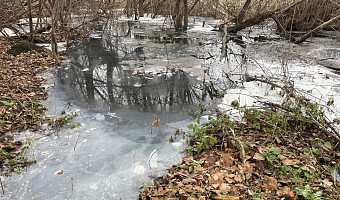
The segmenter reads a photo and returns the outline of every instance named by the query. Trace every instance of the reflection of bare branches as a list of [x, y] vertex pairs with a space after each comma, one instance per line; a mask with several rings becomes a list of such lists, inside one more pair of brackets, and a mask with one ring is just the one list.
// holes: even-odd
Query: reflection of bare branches
[[[177, 71], [173, 70], [174, 73], [156, 75], [151, 77], [137, 76], [133, 76], [133, 71], [125, 70], [119, 65], [118, 60], [135, 58], [143, 54], [143, 50], [133, 55], [128, 55], [128, 49], [122, 57], [118, 58], [119, 54], [123, 48], [129, 48], [123, 45], [122, 37], [118, 37], [107, 34], [102, 40], [96, 39], [84, 40], [82, 46], [73, 51], [70, 49], [70, 57], [72, 60], [70, 70], [64, 73], [60, 72], [61, 78], [66, 83], [72, 86], [73, 95], [80, 95], [80, 99], [88, 100], [88, 103], [96, 103], [98, 100], [111, 108], [119, 106], [133, 106], [143, 110], [151, 110], [180, 109], [184, 106], [197, 104], [208, 96], [212, 99], [216, 94], [216, 89], [210, 85], [207, 85], [207, 91], [203, 91], [202, 83], [182, 71]], [[68, 73], [68, 77], [65, 77], [66, 73]], [[88, 71], [84, 71], [85, 67]]]

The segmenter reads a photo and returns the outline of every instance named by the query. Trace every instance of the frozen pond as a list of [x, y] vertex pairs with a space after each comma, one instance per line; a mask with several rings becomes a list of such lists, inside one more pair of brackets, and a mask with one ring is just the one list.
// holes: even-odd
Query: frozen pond
[[[71, 47], [68, 60], [52, 74], [47, 75], [49, 80], [50, 96], [46, 103], [50, 115], [60, 116], [61, 113], [77, 113], [77, 117], [70, 123], [77, 128], [63, 128], [61, 132], [47, 131], [49, 136], [27, 132], [21, 137], [30, 137], [32, 142], [28, 155], [37, 159], [37, 164], [28, 167], [26, 171], [5, 180], [5, 194], [2, 199], [123, 199], [138, 198], [140, 185], [152, 183], [151, 175], [164, 173], [167, 168], [181, 160], [184, 141], [179, 139], [173, 143], [163, 144], [175, 130], [175, 128], [185, 129], [193, 119], [189, 114], [198, 111], [197, 105], [202, 101], [215, 99], [222, 87], [229, 87], [228, 82], [216, 89], [201, 66], [206, 56], [204, 43], [210, 42], [208, 48], [218, 44], [219, 33], [215, 32], [193, 31], [187, 34], [177, 34], [170, 28], [162, 30], [162, 20], [144, 25], [139, 22], [122, 21], [114, 22], [104, 32], [99, 30], [88, 38], [77, 42]], [[156, 118], [160, 118], [160, 124], [157, 128], [151, 126]], [[150, 156], [157, 148], [161, 148], [151, 158]], [[196, 28], [193, 21], [192, 28]]]
[[[171, 27], [167, 18], [146, 19], [131, 21], [123, 18], [105, 23], [88, 38], [75, 42], [70, 50], [68, 60], [52, 74], [48, 75], [51, 97], [44, 103], [48, 106], [49, 114], [59, 116], [62, 112], [79, 114], [72, 123], [76, 125], [75, 129], [65, 128], [58, 134], [49, 129], [50, 136], [28, 133], [22, 137], [29, 136], [33, 141], [27, 155], [37, 158], [37, 163], [29, 167], [21, 174], [5, 179], [5, 199], [135, 199], [139, 195], [139, 186], [153, 182], [150, 176], [164, 173], [167, 168], [181, 160], [184, 141], [178, 139], [175, 143], [164, 143], [177, 128], [184, 129], [193, 121], [189, 114], [200, 112], [199, 103], [204, 101], [213, 108], [231, 111], [230, 103], [235, 100], [246, 106], [258, 105], [262, 102], [282, 102], [278, 91], [265, 84], [254, 82], [245, 82], [244, 74], [277, 80], [279, 85], [284, 78], [293, 81], [298, 92], [324, 105], [330, 97], [334, 98], [335, 104], [327, 111], [332, 118], [339, 117], [340, 100], [339, 86], [340, 76], [333, 71], [317, 63], [324, 60], [339, 62], [339, 42], [326, 38], [317, 38], [310, 44], [296, 45], [281, 40], [274, 26], [262, 27], [249, 31], [242, 31], [237, 43], [230, 40], [228, 44], [228, 58], [220, 58], [222, 34], [213, 30], [220, 22], [216, 20], [191, 17], [189, 29], [186, 33], [176, 33]], [[150, 126], [156, 118], [160, 119], [159, 127]], [[215, 100], [221, 91], [225, 91], [224, 99]], [[255, 41], [261, 37], [273, 39], [266, 41]], [[159, 151], [150, 158], [151, 154], [159, 147]]]

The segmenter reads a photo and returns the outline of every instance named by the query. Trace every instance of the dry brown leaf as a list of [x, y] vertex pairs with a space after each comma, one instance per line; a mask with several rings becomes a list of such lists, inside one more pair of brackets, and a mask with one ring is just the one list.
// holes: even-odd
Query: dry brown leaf
[[218, 172], [217, 172], [213, 174], [212, 174], [209, 181], [211, 183], [216, 183], [220, 185], [223, 183], [223, 179], [224, 177], [222, 173]]
[[294, 191], [289, 191], [287, 194], [287, 196], [291, 198], [292, 199], [296, 198], [295, 197]]
[[67, 173], [67, 171], [65, 170], [59, 170], [61, 171], [57, 171], [55, 174], [59, 176]]
[[219, 200], [238, 200], [241, 198], [237, 197], [227, 196], [222, 195], [218, 196], [220, 195], [215, 195], [211, 196], [212, 199]]
[[281, 196], [287, 195], [290, 191], [290, 188], [287, 186], [286, 186], [279, 188], [279, 190], [277, 192], [278, 195]]
[[253, 157], [254, 160], [261, 160], [261, 161], [265, 160], [264, 156], [263, 156], [259, 153], [255, 153], [255, 155]]
[[232, 183], [237, 182], [232, 178], [224, 177], [224, 180], [228, 183]]
[[278, 188], [278, 183], [276, 179], [272, 177], [265, 176], [265, 182], [263, 186], [264, 188], [269, 190], [272, 191], [277, 190]]
[[299, 160], [295, 159], [286, 159], [282, 160], [282, 163], [286, 165], [297, 165], [301, 163]]
[[160, 121], [160, 120], [158, 117], [157, 120], [156, 118], [152, 124], [153, 127], [159, 127]]
[[222, 194], [228, 194], [231, 189], [231, 186], [229, 184], [223, 183], [222, 185], [221, 183], [220, 189]]
[[244, 176], [235, 176], [234, 179], [236, 181], [240, 183], [241, 183], [245, 180]]
[[325, 180], [322, 180], [322, 182], [326, 187], [330, 187], [334, 184], [332, 182], [327, 179], [323, 179]]
[[225, 167], [229, 167], [229, 166], [233, 165], [233, 160], [234, 160], [231, 154], [229, 153], [227, 153], [221, 152], [221, 159], [222, 163]]

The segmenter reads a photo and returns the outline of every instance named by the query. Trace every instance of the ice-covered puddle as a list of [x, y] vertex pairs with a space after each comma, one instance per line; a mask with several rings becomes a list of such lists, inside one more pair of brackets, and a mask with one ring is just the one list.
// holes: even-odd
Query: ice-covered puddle
[[[210, 25], [217, 22], [212, 20], [202, 29], [200, 20], [191, 18], [191, 30], [186, 34], [175, 33], [171, 28], [162, 30], [163, 19], [152, 22], [144, 20], [145, 25], [139, 22], [121, 21], [112, 23], [106, 31], [98, 30], [87, 39], [83, 40], [71, 47], [68, 61], [47, 78], [49, 80], [50, 96], [46, 103], [49, 114], [59, 116], [63, 111], [79, 114], [70, 124], [80, 125], [73, 129], [65, 128], [58, 132], [50, 131], [51, 136], [29, 133], [21, 134], [21, 138], [30, 137], [32, 142], [27, 154], [38, 162], [24, 170], [20, 175], [14, 174], [9, 178], [2, 177], [5, 194], [0, 199], [133, 199], [138, 197], [139, 187], [152, 182], [152, 175], [164, 174], [165, 170], [181, 160], [184, 141], [179, 139], [174, 143], [165, 143], [176, 128], [185, 129], [192, 120], [187, 113], [197, 108], [198, 103], [206, 99], [210, 100], [217, 96], [216, 90], [210, 82], [210, 78], [201, 67], [205, 60], [210, 57], [207, 49], [219, 46], [220, 34], [213, 31]], [[151, 126], [156, 117], [160, 119], [160, 124], [157, 128]], [[221, 82], [227, 88], [228, 82]]]
[[[282, 99], [278, 91], [266, 84], [257, 82], [244, 82], [245, 73], [252, 76], [264, 77], [275, 81], [280, 85], [284, 76], [292, 81], [299, 93], [323, 105], [327, 104], [329, 98], [334, 98], [334, 104], [326, 110], [331, 119], [339, 116], [340, 103], [339, 89], [340, 75], [318, 64], [323, 59], [334, 61], [338, 60], [339, 41], [327, 38], [317, 38], [308, 43], [296, 45], [280, 39], [274, 26], [257, 27], [241, 32], [240, 45], [232, 41], [228, 43], [228, 58], [220, 58], [221, 34], [213, 30], [220, 22], [212, 19], [190, 18], [189, 30], [185, 33], [176, 33], [169, 25], [166, 18], [149, 19], [145, 17], [142, 21], [130, 21], [126, 19], [114, 20], [106, 25], [105, 31], [98, 29], [87, 39], [80, 41], [70, 49], [69, 60], [51, 76], [51, 96], [46, 102], [51, 115], [59, 115], [63, 111], [79, 113], [72, 123], [82, 125], [74, 129], [63, 129], [60, 133], [47, 136], [27, 134], [33, 141], [27, 155], [37, 158], [37, 164], [30, 166], [20, 175], [14, 175], [4, 181], [5, 194], [2, 199], [132, 199], [138, 196], [140, 185], [152, 183], [151, 175], [164, 173], [167, 168], [181, 160], [183, 141], [163, 144], [176, 128], [186, 128], [192, 120], [188, 115], [189, 111], [196, 108], [200, 101], [213, 99], [222, 89], [225, 93], [223, 100], [218, 106], [223, 111], [229, 112], [231, 101], [238, 100], [243, 105], [252, 106], [264, 101], [281, 103]], [[155, 118], [160, 118], [160, 127], [150, 127]], [[275, 39], [256, 43], [255, 38], [262, 37]], [[151, 154], [162, 145], [161, 149], [150, 158]], [[217, 103], [213, 102], [213, 107], [217, 108]], [[203, 20], [206, 26], [202, 28]]]

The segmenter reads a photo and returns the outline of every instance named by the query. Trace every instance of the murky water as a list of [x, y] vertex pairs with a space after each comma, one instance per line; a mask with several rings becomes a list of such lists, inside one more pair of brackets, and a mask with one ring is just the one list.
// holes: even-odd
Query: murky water
[[143, 63], [139, 66], [131, 67], [124, 63], [120, 62], [117, 54], [107, 51], [102, 45], [102, 39], [86, 39], [78, 46], [71, 50], [71, 61], [56, 71], [63, 90], [66, 91], [70, 99], [74, 100], [79, 104], [81, 103], [90, 108], [99, 108], [113, 112], [118, 108], [129, 108], [138, 110], [151, 112], [178, 111], [184, 111], [197, 104], [208, 97], [210, 99], [217, 95], [210, 91], [209, 83], [205, 83], [180, 69], [176, 69], [168, 67], [151, 66], [143, 67]]

